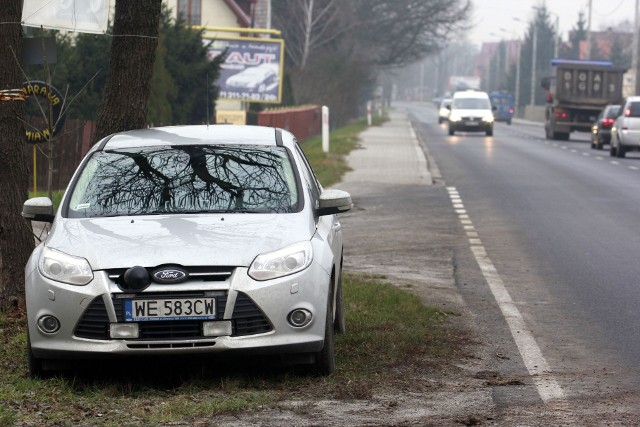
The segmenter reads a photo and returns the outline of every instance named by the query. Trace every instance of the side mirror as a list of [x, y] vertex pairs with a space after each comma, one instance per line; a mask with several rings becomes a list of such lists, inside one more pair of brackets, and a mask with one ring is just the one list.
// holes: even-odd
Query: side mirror
[[448, 110], [451, 110], [451, 105], [447, 105], [444, 107]]
[[22, 216], [28, 220], [46, 222], [52, 223], [55, 216], [52, 201], [47, 197], [36, 197], [26, 200], [23, 205]]
[[551, 82], [549, 77], [545, 77], [541, 79], [540, 83], [541, 87], [547, 90], [549, 90], [551, 85]]
[[341, 190], [331, 189], [327, 189], [322, 192], [319, 201], [319, 206], [317, 211], [319, 216], [336, 214], [348, 211], [352, 208], [353, 204], [349, 193]]

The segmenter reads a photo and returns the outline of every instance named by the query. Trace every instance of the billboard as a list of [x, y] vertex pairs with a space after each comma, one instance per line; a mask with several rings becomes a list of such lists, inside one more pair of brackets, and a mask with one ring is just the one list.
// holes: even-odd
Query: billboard
[[110, 6], [110, 0], [24, 0], [22, 15], [23, 24], [27, 26], [91, 33], [98, 33], [103, 34], [107, 32]]
[[282, 75], [284, 55], [284, 42], [280, 39], [248, 38], [221, 38], [217, 37], [211, 42], [208, 55], [211, 60], [227, 50], [227, 55], [225, 61], [221, 66], [220, 77], [216, 83], [219, 88], [219, 99], [234, 100], [262, 103], [280, 103], [282, 91]]

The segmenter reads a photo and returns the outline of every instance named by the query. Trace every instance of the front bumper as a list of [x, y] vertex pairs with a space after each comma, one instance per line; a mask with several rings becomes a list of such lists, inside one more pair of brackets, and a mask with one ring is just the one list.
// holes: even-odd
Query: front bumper
[[[116, 355], [191, 354], [236, 351], [252, 353], [316, 352], [323, 347], [330, 275], [319, 265], [314, 262], [309, 268], [297, 274], [263, 282], [255, 281], [248, 276], [246, 267], [231, 268], [228, 277], [210, 281], [200, 278], [173, 285], [153, 284], [142, 292], [124, 292], [118, 287], [116, 279], [106, 271], [94, 271], [94, 279], [86, 286], [67, 285], [42, 277], [35, 267], [27, 277], [25, 286], [29, 332], [33, 356], [40, 358], [67, 358]], [[230, 336], [208, 337], [203, 336], [202, 320], [180, 320], [139, 322], [140, 336], [134, 339], [111, 339], [109, 326], [114, 323], [125, 323], [123, 302], [127, 299], [199, 298], [203, 296], [216, 298], [216, 320], [231, 321], [232, 331]], [[287, 320], [287, 314], [297, 308], [303, 308], [312, 313], [312, 321], [303, 328], [292, 327]], [[61, 327], [54, 333], [45, 333], [38, 325], [37, 320], [46, 315], [57, 317]]]

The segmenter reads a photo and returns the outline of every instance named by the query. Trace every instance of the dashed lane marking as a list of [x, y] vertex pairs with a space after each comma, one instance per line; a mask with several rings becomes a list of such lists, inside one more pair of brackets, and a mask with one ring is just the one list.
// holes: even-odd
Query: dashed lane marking
[[[526, 367], [533, 380], [539, 395], [545, 403], [564, 401], [566, 397], [564, 391], [553, 374], [536, 341], [518, 309], [509, 294], [497, 270], [488, 255], [477, 233], [470, 230], [475, 230], [468, 214], [459, 214], [459, 218], [468, 236], [470, 248], [485, 279], [506, 321]], [[455, 187], [447, 187], [451, 199], [456, 199], [456, 204], [462, 204], [459, 194]]]

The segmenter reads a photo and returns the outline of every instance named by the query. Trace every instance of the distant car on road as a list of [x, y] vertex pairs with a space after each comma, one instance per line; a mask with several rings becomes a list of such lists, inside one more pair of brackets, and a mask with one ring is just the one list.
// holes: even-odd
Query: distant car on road
[[630, 151], [640, 151], [640, 96], [631, 96], [626, 99], [611, 129], [610, 155], [622, 158]]
[[492, 136], [494, 119], [493, 112], [489, 97], [486, 92], [473, 90], [457, 91], [453, 96], [448, 123], [449, 123], [448, 132], [450, 136], [454, 135], [456, 131], [481, 132], [485, 132], [487, 136]]
[[76, 171], [56, 214], [48, 197], [31, 198], [24, 203], [22, 215], [31, 220], [54, 223], [45, 241], [35, 248], [25, 268], [25, 292], [28, 329], [27, 342], [30, 375], [41, 376], [59, 359], [219, 353], [226, 352], [281, 355], [293, 362], [309, 364], [316, 373], [328, 376], [335, 368], [334, 332], [344, 332], [342, 289], [342, 227], [336, 215], [351, 208], [350, 194], [321, 187], [293, 135], [285, 130], [258, 126], [209, 125], [163, 127], [129, 131], [108, 136], [93, 146]]
[[441, 102], [439, 106], [438, 119], [438, 124], [440, 124], [448, 121], [450, 112], [450, 108], [452, 100], [452, 99], [448, 98], [444, 98]]
[[505, 92], [490, 92], [489, 95], [492, 106], [494, 109], [494, 117], [495, 121], [503, 121], [510, 125], [514, 114], [514, 103], [515, 105], [514, 97], [511, 93]]
[[617, 105], [608, 105], [601, 111], [592, 127], [591, 149], [602, 149], [604, 144], [609, 144], [611, 140], [611, 129], [620, 110], [621, 106], [616, 104]]
[[277, 86], [278, 82], [278, 75], [276, 66], [269, 64], [262, 64], [257, 66], [249, 67], [242, 71], [227, 78], [226, 85], [232, 88], [243, 89], [262, 93], [271, 90]]

